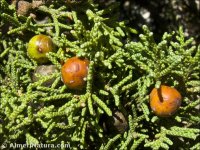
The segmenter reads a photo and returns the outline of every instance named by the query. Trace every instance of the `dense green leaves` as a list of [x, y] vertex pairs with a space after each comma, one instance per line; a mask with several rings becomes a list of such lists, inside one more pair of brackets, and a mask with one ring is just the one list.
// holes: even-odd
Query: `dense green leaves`
[[[151, 148], [155, 150], [161, 148], [165, 149], [176, 148], [176, 143], [172, 140], [176, 138], [181, 149], [189, 142], [192, 150], [198, 147], [199, 129], [197, 129], [200, 122], [199, 113], [199, 75], [200, 69], [199, 65], [200, 47], [192, 44], [193, 38], [185, 39], [183, 29], [180, 27], [178, 31], [164, 34], [160, 42], [155, 42], [153, 34], [147, 26], [143, 26], [143, 32], [139, 35], [134, 35], [135, 41], [130, 35], [138, 32], [133, 29], [126, 26], [125, 21], [118, 21], [113, 13], [117, 8], [117, 3], [99, 11], [99, 7], [91, 1], [66, 5], [65, 1], [53, 1], [40, 6], [31, 11], [34, 13], [38, 12], [44, 15], [44, 22], [39, 22], [34, 17], [17, 15], [16, 6], [8, 4], [5, 0], [1, 0], [0, 5], [0, 108], [0, 144], [20, 143], [21, 142], [29, 144], [47, 143], [54, 144], [70, 144], [71, 149], [138, 149]], [[32, 75], [38, 64], [27, 55], [27, 44], [29, 40], [33, 35], [42, 33], [50, 36], [57, 47], [55, 52], [51, 52], [47, 54], [50, 63], [60, 69], [63, 61], [76, 55], [77, 56], [85, 57], [91, 61], [88, 70], [87, 84], [84, 90], [80, 91], [69, 90], [62, 82], [61, 74], [56, 72], [47, 76], [41, 76], [38, 81], [32, 82]], [[158, 87], [162, 84], [176, 87], [183, 96], [183, 102], [180, 109], [174, 116], [167, 118], [160, 118], [154, 115], [150, 109], [149, 104], [149, 94], [153, 87]], [[105, 122], [110, 121], [105, 119], [112, 115], [115, 110], [122, 112], [128, 121], [130, 125], [124, 133], [109, 132], [105, 126]], [[50, 79], [55, 79], [50, 87], [46, 87], [41, 84]], [[180, 137], [183, 142], [178, 140]], [[5, 28], [8, 24], [9, 28]]]

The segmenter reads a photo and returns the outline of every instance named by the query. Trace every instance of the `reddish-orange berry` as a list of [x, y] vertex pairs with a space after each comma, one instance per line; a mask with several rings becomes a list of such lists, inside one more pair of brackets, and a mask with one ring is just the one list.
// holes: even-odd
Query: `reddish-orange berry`
[[86, 59], [82, 59], [77, 57], [73, 57], [69, 59], [68, 59], [62, 67], [61, 72], [63, 81], [70, 89], [74, 89], [78, 90], [83, 88], [85, 85], [88, 72], [89, 61]]
[[153, 111], [157, 116], [164, 117], [168, 117], [174, 114], [180, 106], [181, 104], [182, 98], [180, 93], [174, 88], [168, 86], [162, 85], [161, 85], [159, 89], [155, 88], [151, 91], [150, 96], [150, 106]]

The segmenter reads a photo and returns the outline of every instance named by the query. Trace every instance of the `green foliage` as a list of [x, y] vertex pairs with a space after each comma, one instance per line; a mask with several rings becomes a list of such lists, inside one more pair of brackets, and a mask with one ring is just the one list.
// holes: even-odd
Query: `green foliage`
[[161, 129], [160, 133], [159, 133], [155, 135], [156, 140], [155, 140], [151, 142], [147, 142], [144, 146], [146, 147], [150, 147], [154, 150], [157, 150], [161, 148], [165, 149], [169, 149], [169, 146], [173, 144], [172, 140], [170, 140], [167, 136], [167, 135], [178, 136], [187, 138], [196, 139], [197, 135], [200, 131], [199, 129], [184, 128], [174, 127], [176, 126], [170, 128], [172, 129], [168, 130], [167, 130], [163, 127], [161, 127]]
[[[196, 46], [192, 45], [193, 39], [185, 39], [183, 30], [180, 26], [179, 31], [164, 34], [162, 39], [158, 44], [154, 40], [153, 33], [149, 30], [147, 26], [143, 26], [143, 32], [135, 42], [132, 37], [137, 38], [137, 31], [127, 26], [125, 21], [118, 21], [116, 4], [110, 6], [102, 10], [90, 0], [80, 3], [72, 3], [68, 6], [65, 1], [53, 1], [29, 11], [33, 13], [39, 13], [44, 14], [47, 19], [42, 23], [30, 15], [28, 17], [17, 14], [17, 7], [8, 3], [4, 0], [0, 0], [0, 6], [0, 124], [0, 144], [22, 143], [31, 144], [47, 143], [50, 144], [64, 144], [69, 143], [71, 149], [131, 149], [131, 150], [149, 147], [155, 149], [186, 148], [194, 149], [198, 146], [200, 117], [199, 109], [200, 101], [198, 93], [200, 92], [199, 83], [200, 61], [200, 46]], [[51, 37], [57, 47], [57, 51], [48, 53], [50, 64], [54, 64], [58, 69], [61, 69], [61, 63], [68, 58], [75, 56], [85, 57], [91, 61], [88, 69], [87, 84], [85, 89], [81, 91], [70, 90], [67, 86], [62, 83], [61, 73], [56, 72], [48, 76], [41, 76], [39, 80], [35, 82], [32, 81], [32, 75], [38, 64], [27, 55], [27, 45], [30, 38], [36, 34], [45, 34]], [[176, 87], [182, 95], [183, 99], [181, 107], [174, 116], [167, 118], [160, 118], [154, 115], [149, 106], [149, 94], [152, 88], [161, 86], [159, 85], [164, 84]], [[102, 123], [103, 116], [112, 116], [116, 109], [123, 112], [129, 123], [127, 130], [123, 133], [107, 133]], [[53, 83], [50, 87], [45, 87], [42, 83], [51, 79], [55, 79]], [[175, 143], [173, 139], [177, 139]], [[103, 122], [110, 120], [103, 120]]]

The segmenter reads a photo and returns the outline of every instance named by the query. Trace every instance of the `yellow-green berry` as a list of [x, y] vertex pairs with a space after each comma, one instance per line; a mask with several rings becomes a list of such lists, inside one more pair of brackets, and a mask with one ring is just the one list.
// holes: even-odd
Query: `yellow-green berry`
[[46, 53], [51, 52], [54, 50], [54, 46], [53, 42], [51, 38], [45, 35], [39, 34], [41, 35], [37, 35], [31, 38], [30, 42], [29, 40], [28, 49], [28, 55], [33, 59], [39, 63], [43, 63], [48, 62], [48, 58], [46, 57]]

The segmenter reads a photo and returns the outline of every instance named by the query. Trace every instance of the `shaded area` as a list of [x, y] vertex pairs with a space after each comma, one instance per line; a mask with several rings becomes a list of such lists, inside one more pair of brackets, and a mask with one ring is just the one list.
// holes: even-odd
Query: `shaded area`
[[120, 4], [120, 10], [121, 20], [129, 20], [129, 25], [139, 30], [140, 32], [142, 24], [147, 24], [154, 34], [155, 36], [156, 41], [160, 40], [163, 33], [165, 32], [169, 32], [177, 30], [179, 25], [183, 26], [183, 27], [185, 31], [185, 35], [189, 37], [194, 37], [197, 44], [200, 44], [200, 1], [198, 0], [180, 0], [182, 1], [176, 0], [150, 0], [152, 1], [146, 0], [110, 0], [108, 1], [104, 0], [100, 0], [99, 2], [102, 7], [110, 4], [114, 2], [119, 2]]

